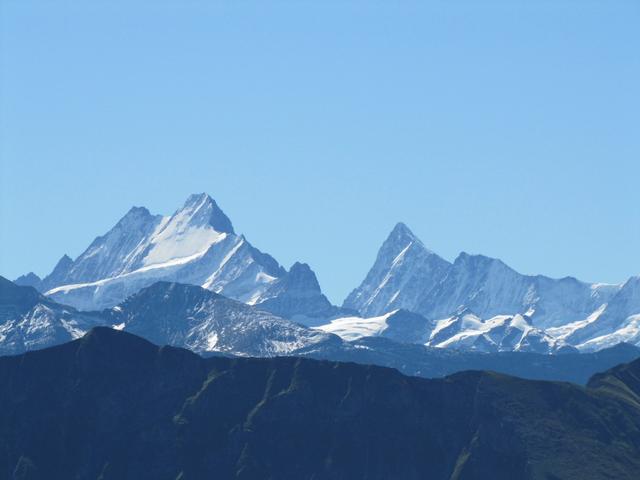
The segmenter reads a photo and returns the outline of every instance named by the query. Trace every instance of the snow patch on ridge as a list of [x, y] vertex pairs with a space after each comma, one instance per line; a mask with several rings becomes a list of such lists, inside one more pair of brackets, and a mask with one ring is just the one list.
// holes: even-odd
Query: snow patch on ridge
[[327, 333], [332, 333], [339, 336], [345, 340], [350, 341], [369, 336], [379, 336], [388, 326], [387, 319], [397, 312], [396, 310], [381, 316], [368, 318], [354, 317], [345, 317], [336, 319], [327, 324], [316, 327], [314, 327]]
[[601, 315], [607, 310], [607, 304], [603, 304], [595, 311], [585, 319], [573, 322], [557, 327], [548, 328], [546, 332], [550, 335], [560, 340], [564, 340], [575, 332], [597, 321]]
[[210, 207], [209, 202], [211, 201], [208, 196], [203, 195], [199, 204], [194, 207], [186, 207], [180, 210], [160, 224], [149, 240], [150, 249], [143, 261], [144, 266], [159, 264], [165, 264], [170, 261], [185, 257], [192, 257], [196, 255], [204, 255], [211, 245], [220, 241], [226, 237], [226, 233], [217, 232], [210, 224], [194, 224], [194, 218], [205, 208]]
[[203, 288], [210, 289], [220, 274], [223, 268], [228, 262], [236, 253], [240, 247], [244, 244], [244, 239], [241, 239], [225, 256], [218, 267], [205, 282], [202, 286]]
[[640, 314], [629, 316], [623, 323], [622, 327], [611, 333], [606, 334], [590, 339], [576, 347], [582, 351], [595, 351], [614, 346], [620, 343], [629, 343], [635, 345], [640, 345]]
[[180, 266], [194, 261], [202, 257], [207, 251], [197, 253], [191, 256], [173, 259], [161, 264], [154, 264], [117, 276], [103, 279], [93, 282], [65, 285], [51, 289], [44, 294], [48, 296], [58, 293], [67, 293], [70, 291], [87, 287], [101, 286], [115, 281], [137, 276], [143, 273], [155, 270], [161, 270], [172, 267]]

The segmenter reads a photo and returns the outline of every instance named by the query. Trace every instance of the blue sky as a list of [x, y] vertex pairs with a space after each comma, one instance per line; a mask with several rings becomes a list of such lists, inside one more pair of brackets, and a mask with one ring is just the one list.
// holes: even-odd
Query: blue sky
[[191, 192], [209, 192], [253, 244], [275, 256], [285, 267], [297, 260], [309, 262], [331, 300], [339, 302], [359, 283], [374, 260], [377, 249], [397, 221], [404, 221], [432, 249], [451, 261], [461, 251], [497, 256], [524, 274], [573, 275], [588, 281], [618, 282], [640, 271], [640, 2], [603, 0], [355, 2], [206, 2], [180, 1], [86, 2], [2, 1], [0, 97], [0, 274], [13, 278], [29, 270], [46, 275], [64, 252], [75, 258], [98, 235], [104, 233], [133, 205], [143, 205], [158, 213], [172, 213]]

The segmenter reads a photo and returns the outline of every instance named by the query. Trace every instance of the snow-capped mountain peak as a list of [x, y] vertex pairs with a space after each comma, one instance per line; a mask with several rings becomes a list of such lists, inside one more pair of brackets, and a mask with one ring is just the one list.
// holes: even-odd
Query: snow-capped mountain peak
[[101, 309], [115, 305], [130, 295], [158, 280], [175, 281], [199, 285], [243, 301], [258, 297], [281, 272], [281, 267], [269, 256], [252, 247], [243, 237], [236, 235], [230, 220], [210, 196], [204, 193], [189, 196], [182, 206], [169, 216], [153, 215], [144, 207], [134, 207], [106, 234], [98, 237], [75, 261], [66, 261], [63, 273], [59, 267], [43, 281], [43, 289], [56, 300], [84, 310]]
[[74, 262], [66, 256], [53, 273], [40, 283], [36, 277], [23, 277], [21, 281], [33, 284], [57, 301], [85, 310], [98, 310], [116, 305], [129, 296], [158, 281], [177, 282], [199, 286], [249, 304], [268, 303], [261, 306], [266, 309], [270, 308], [280, 315], [309, 317], [314, 318], [319, 314], [324, 320], [333, 314], [335, 309], [322, 293], [314, 273], [305, 265], [296, 263], [288, 273], [274, 258], [252, 246], [244, 236], [236, 234], [231, 222], [218, 205], [207, 193], [189, 195], [181, 207], [169, 216], [153, 215], [145, 207], [134, 207], [104, 235], [97, 237]]
[[146, 207], [133, 206], [129, 210], [117, 223], [116, 226], [120, 228], [125, 228], [136, 225], [148, 218], [153, 216]]
[[342, 306], [358, 311], [365, 316], [374, 316], [400, 308], [416, 311], [418, 297], [423, 290], [434, 288], [436, 284], [432, 279], [438, 279], [450, 264], [446, 261], [428, 249], [424, 245], [404, 223], [398, 223], [384, 242], [377, 256], [375, 263], [362, 284], [349, 295]]
[[196, 257], [204, 255], [212, 245], [224, 239], [228, 235], [234, 235], [233, 228], [230, 221], [210, 196], [205, 194], [190, 196], [182, 207], [169, 217], [164, 217], [155, 229], [141, 253], [144, 255], [141, 266], [147, 266]]
[[[621, 285], [591, 284], [569, 277], [555, 279], [540, 275], [522, 275], [499, 259], [462, 252], [451, 264], [428, 251], [406, 226], [399, 224], [393, 230], [380, 249], [375, 263], [360, 286], [348, 296], [343, 305], [358, 310], [362, 318], [378, 318], [396, 309], [406, 309], [421, 315], [429, 322], [436, 322], [429, 345], [450, 347], [459, 346], [486, 349], [502, 348], [551, 350], [564, 349], [568, 345], [584, 349], [595, 349], [621, 339], [635, 343], [640, 342], [637, 317], [640, 312], [640, 282], [636, 276]], [[418, 336], [411, 334], [406, 338]]]
[[396, 243], [405, 243], [415, 241], [422, 243], [405, 223], [399, 221], [394, 227], [390, 233], [387, 240]]
[[234, 234], [235, 233], [231, 222], [218, 205], [209, 195], [205, 193], [190, 195], [181, 209], [174, 214], [174, 217], [180, 217], [181, 220], [186, 221], [193, 226], [211, 226], [216, 232]]
[[158, 281], [173, 282], [198, 286], [279, 316], [312, 326], [338, 330], [350, 338], [369, 331], [396, 340], [433, 346], [494, 351], [509, 349], [554, 352], [569, 346], [592, 351], [622, 340], [640, 345], [640, 277], [633, 277], [621, 285], [591, 284], [570, 277], [555, 279], [539, 275], [522, 275], [499, 259], [463, 252], [451, 263], [434, 253], [403, 223], [396, 224], [381, 246], [373, 266], [360, 286], [349, 295], [341, 308], [332, 305], [322, 292], [315, 274], [308, 265], [297, 262], [287, 271], [271, 256], [258, 250], [242, 235], [236, 234], [230, 220], [210, 196], [203, 193], [192, 195], [171, 215], [155, 215], [143, 207], [133, 207], [106, 233], [96, 238], [78, 258], [62, 257], [51, 274], [42, 280], [33, 274], [19, 278], [18, 283], [32, 286], [56, 301], [83, 310], [99, 310], [112, 307]]

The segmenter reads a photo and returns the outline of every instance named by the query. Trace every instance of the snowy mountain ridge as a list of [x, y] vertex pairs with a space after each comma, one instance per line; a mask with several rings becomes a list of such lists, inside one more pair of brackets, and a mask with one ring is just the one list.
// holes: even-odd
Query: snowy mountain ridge
[[118, 305], [100, 312], [82, 312], [68, 306], [58, 304], [29, 286], [19, 286], [0, 276], [0, 355], [16, 354], [60, 344], [81, 337], [93, 327], [106, 326], [136, 334], [162, 345], [172, 345], [190, 349], [199, 353], [224, 353], [233, 355], [266, 357], [290, 354], [299, 349], [325, 349], [341, 345], [339, 337], [312, 329], [249, 305], [228, 298], [197, 286], [165, 282], [158, 282], [137, 292]]
[[225, 297], [200, 287], [168, 282], [157, 282], [134, 295], [115, 307], [101, 312], [103, 316], [110, 325], [117, 325], [119, 329], [144, 337], [157, 344], [165, 344], [183, 347], [199, 353], [210, 352], [220, 352], [243, 356], [255, 356], [266, 357], [290, 354], [299, 348], [308, 347], [320, 348], [321, 345], [339, 343], [339, 339], [325, 333], [310, 329], [257, 308]]
[[287, 271], [271, 256], [257, 249], [242, 235], [236, 233], [230, 220], [208, 194], [190, 195], [183, 206], [170, 215], [153, 215], [144, 207], [134, 207], [107, 233], [96, 238], [86, 250], [74, 260], [64, 255], [49, 276], [42, 279], [31, 273], [17, 279], [15, 283], [33, 286], [53, 301], [84, 311], [109, 309], [157, 282], [175, 282], [198, 286], [268, 312], [351, 340], [369, 336], [381, 336], [397, 341], [439, 347], [493, 352], [511, 350], [553, 353], [569, 349], [596, 350], [622, 342], [640, 345], [640, 277], [634, 277], [619, 285], [582, 282], [572, 277], [555, 279], [540, 275], [522, 275], [498, 259], [463, 252], [451, 263], [432, 251], [403, 223], [397, 224], [381, 246], [374, 264], [359, 287], [353, 290], [341, 307], [333, 306], [323, 293], [315, 275], [308, 265], [297, 262]]
[[83, 310], [99, 310], [112, 307], [144, 288], [158, 281], [177, 282], [196, 285], [251, 305], [256, 305], [268, 300], [262, 308], [302, 321], [308, 318], [313, 321], [323, 320], [342, 311], [332, 305], [321, 292], [314, 273], [307, 266], [295, 265], [289, 273], [271, 256], [253, 247], [243, 235], [236, 234], [231, 222], [211, 197], [205, 193], [189, 196], [184, 205], [169, 216], [153, 215], [144, 207], [134, 207], [107, 233], [96, 238], [82, 254], [74, 260], [65, 255], [50, 275], [41, 280], [31, 273], [16, 280], [17, 284], [33, 286], [55, 301]]
[[[462, 252], [452, 264], [430, 250], [401, 222], [392, 231], [381, 247], [373, 266], [359, 287], [348, 296], [342, 306], [361, 312], [358, 322], [352, 318], [346, 323], [360, 324], [368, 318], [374, 323], [382, 316], [400, 309], [411, 311], [423, 316], [423, 324], [419, 326], [420, 334], [413, 333], [408, 336], [414, 338], [430, 336], [424, 343], [431, 346], [469, 348], [486, 351], [517, 350], [529, 349], [553, 351], [573, 346], [583, 350], [594, 350], [622, 342], [640, 344], [637, 316], [640, 312], [640, 277], [633, 277], [619, 285], [597, 283], [591, 284], [569, 277], [554, 279], [540, 275], [522, 275], [498, 259]], [[344, 325], [344, 320], [335, 319], [319, 328], [332, 332], [332, 325]], [[343, 327], [338, 333], [352, 339], [357, 332], [346, 332]]]

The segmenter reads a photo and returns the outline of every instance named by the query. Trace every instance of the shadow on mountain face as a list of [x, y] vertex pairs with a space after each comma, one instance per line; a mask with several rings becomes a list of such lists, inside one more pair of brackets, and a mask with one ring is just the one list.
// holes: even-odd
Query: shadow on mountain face
[[[117, 325], [129, 332], [143, 337], [155, 343], [186, 347], [204, 355], [235, 354], [245, 356], [267, 356], [290, 355], [326, 360], [378, 365], [395, 368], [407, 375], [430, 378], [441, 377], [469, 369], [490, 370], [530, 379], [570, 381], [584, 385], [593, 374], [640, 357], [640, 348], [622, 344], [598, 352], [586, 353], [565, 353], [552, 355], [521, 352], [479, 353], [404, 343], [381, 337], [369, 337], [347, 342], [334, 335], [314, 330], [196, 286], [162, 282], [158, 282], [132, 296], [115, 308], [99, 312], [80, 312], [43, 296], [31, 287], [18, 286], [0, 276], [0, 355], [17, 354], [63, 343], [82, 335], [92, 327]], [[406, 312], [392, 317], [410, 325], [417, 316]]]
[[0, 359], [0, 474], [1, 478], [40, 479], [200, 479], [204, 478], [273, 479], [516, 479], [636, 479], [640, 468], [640, 360], [595, 376], [586, 388], [564, 383], [525, 380], [488, 372], [463, 372], [437, 381], [404, 376], [393, 370], [379, 367], [291, 358], [202, 358], [186, 350], [156, 346], [138, 337], [106, 328], [96, 328], [79, 340], [48, 349]]
[[603, 371], [622, 363], [630, 362], [640, 357], [640, 348], [626, 344], [621, 344], [596, 352], [582, 353], [544, 354], [525, 352], [509, 352], [489, 353], [469, 352], [452, 349], [437, 348], [414, 344], [401, 343], [381, 337], [365, 337], [354, 341], [331, 345], [325, 344], [320, 348], [313, 346], [302, 348], [294, 352], [295, 355], [314, 359], [376, 365], [395, 368], [406, 375], [433, 378], [442, 377], [466, 370], [488, 370], [534, 380], [567, 381], [583, 385], [597, 372]]

